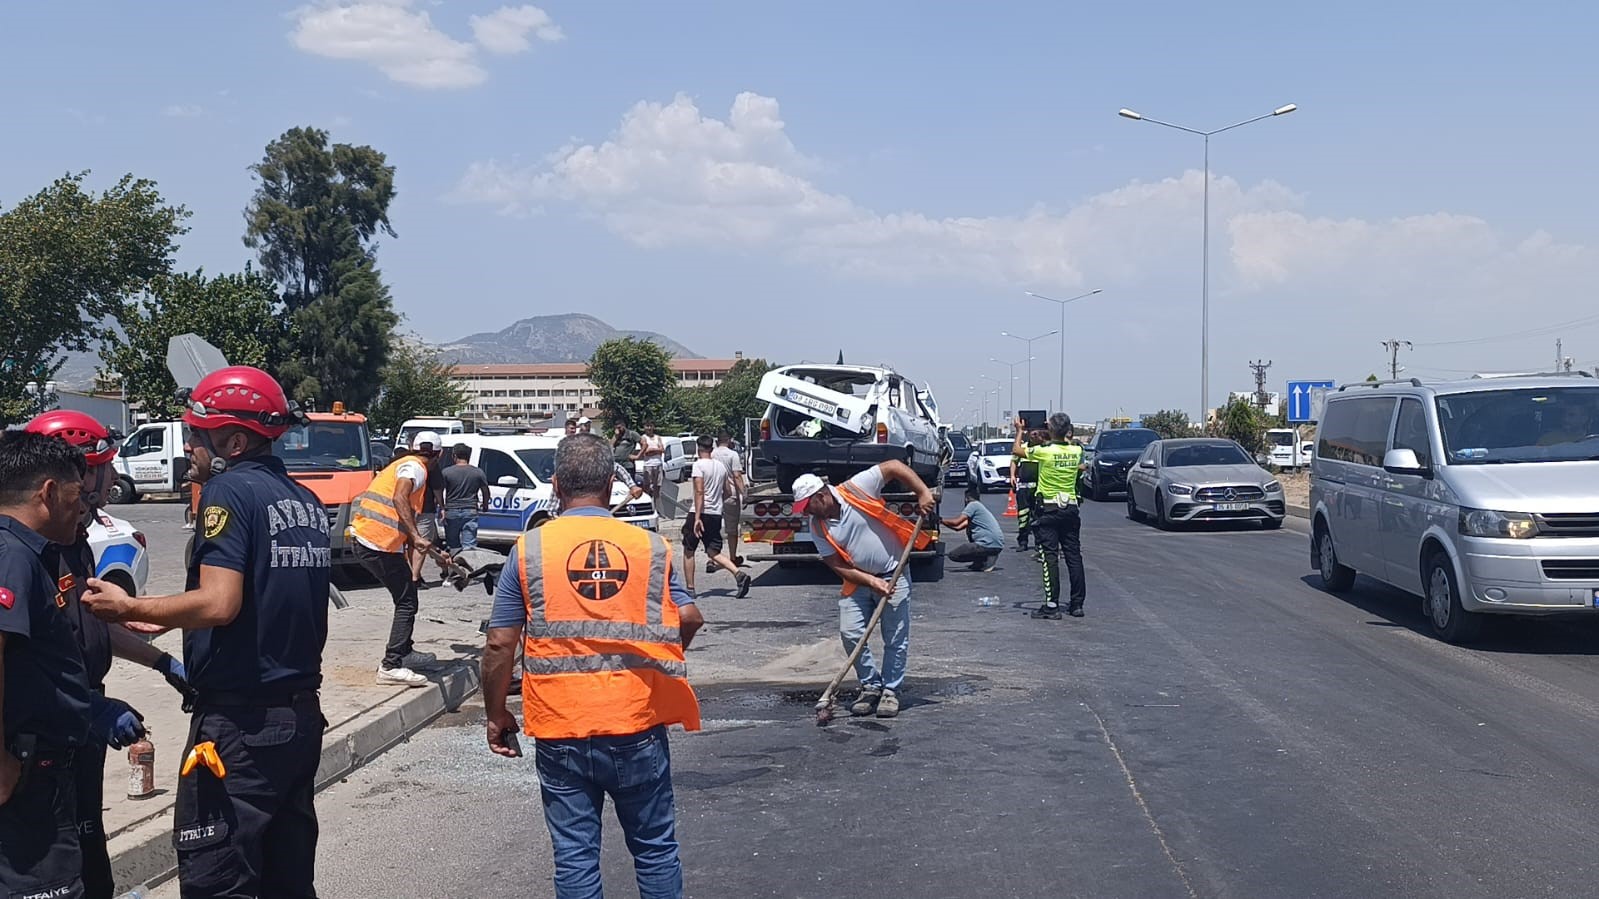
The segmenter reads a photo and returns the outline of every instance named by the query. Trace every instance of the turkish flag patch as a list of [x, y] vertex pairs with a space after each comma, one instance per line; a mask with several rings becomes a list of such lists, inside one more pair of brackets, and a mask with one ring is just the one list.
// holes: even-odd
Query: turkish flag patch
[[0, 588], [0, 607], [7, 609], [13, 608], [15, 597], [14, 593], [8, 589], [4, 588]]

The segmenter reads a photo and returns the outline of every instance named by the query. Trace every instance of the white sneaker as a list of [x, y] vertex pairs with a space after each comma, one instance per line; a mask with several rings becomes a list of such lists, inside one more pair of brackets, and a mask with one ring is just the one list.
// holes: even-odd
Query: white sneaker
[[438, 662], [437, 657], [431, 653], [419, 651], [412, 651], [402, 658], [401, 666], [408, 669], [429, 668], [437, 666]]
[[379, 666], [375, 682], [381, 685], [396, 685], [414, 688], [428, 686], [431, 682], [424, 676], [405, 667], [386, 669]]

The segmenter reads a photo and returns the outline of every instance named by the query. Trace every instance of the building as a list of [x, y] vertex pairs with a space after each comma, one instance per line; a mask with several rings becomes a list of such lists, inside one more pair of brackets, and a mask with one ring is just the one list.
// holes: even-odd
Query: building
[[[548, 363], [544, 364], [461, 364], [454, 367], [455, 376], [471, 400], [461, 412], [462, 417], [482, 421], [501, 421], [509, 423], [527, 423], [573, 414], [594, 416], [598, 414], [599, 392], [588, 378], [586, 363]], [[711, 387], [719, 384], [743, 354], [735, 354], [735, 359], [673, 359], [670, 364], [680, 387]]]

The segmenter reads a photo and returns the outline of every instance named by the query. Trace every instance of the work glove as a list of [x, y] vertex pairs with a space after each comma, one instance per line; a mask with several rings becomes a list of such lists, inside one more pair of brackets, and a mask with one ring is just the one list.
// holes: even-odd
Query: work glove
[[187, 700], [193, 698], [195, 691], [186, 679], [186, 671], [182, 663], [169, 653], [163, 653], [152, 668], [163, 675], [169, 684]]
[[95, 697], [90, 704], [90, 734], [113, 749], [125, 748], [142, 738], [147, 733], [143, 723], [143, 716], [124, 701], [105, 697]]

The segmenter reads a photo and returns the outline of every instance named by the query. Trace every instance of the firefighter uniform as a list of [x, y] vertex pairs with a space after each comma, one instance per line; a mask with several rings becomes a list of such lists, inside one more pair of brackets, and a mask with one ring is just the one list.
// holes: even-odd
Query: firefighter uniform
[[[95, 575], [95, 560], [86, 532], [80, 530], [77, 542], [60, 551], [57, 586], [66, 599], [65, 612], [75, 634], [82, 656], [90, 689], [99, 699], [105, 696], [105, 678], [111, 669], [113, 656], [109, 625], [92, 615], [80, 601], [87, 579]], [[77, 827], [82, 855], [85, 895], [91, 899], [109, 899], [113, 894], [113, 880], [102, 814], [106, 749], [90, 741], [75, 758], [77, 809]]]
[[260, 455], [235, 462], [203, 484], [194, 553], [188, 569], [188, 589], [196, 589], [204, 565], [242, 572], [245, 595], [237, 617], [228, 625], [184, 632], [184, 662], [196, 696], [185, 758], [205, 759], [204, 744], [211, 744], [221, 765], [195, 765], [179, 781], [173, 827], [183, 897], [315, 897], [313, 877], [318, 827], [312, 796], [326, 722], [320, 711], [321, 655], [327, 636], [331, 559], [326, 511], [311, 492], [289, 479], [281, 459]]
[[78, 833], [74, 762], [88, 740], [91, 694], [88, 677], [66, 609], [67, 599], [58, 582], [59, 550], [42, 536], [9, 516], [0, 515], [0, 631], [4, 631], [4, 721], [6, 750], [21, 763], [21, 775], [9, 800], [0, 806], [0, 893], [11, 896], [44, 895], [80, 898], [83, 894], [82, 858]]

